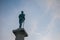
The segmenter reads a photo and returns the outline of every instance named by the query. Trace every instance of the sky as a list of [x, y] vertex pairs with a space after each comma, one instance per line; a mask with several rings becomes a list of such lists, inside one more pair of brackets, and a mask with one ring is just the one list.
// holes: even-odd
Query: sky
[[12, 30], [17, 29], [19, 26], [19, 18], [18, 17], [22, 10], [24, 11], [26, 20], [25, 20], [24, 24], [24, 28], [28, 34], [28, 37], [25, 37], [25, 40], [60, 40], [60, 0], [0, 0], [0, 40], [15, 40], [15, 36], [12, 32]]

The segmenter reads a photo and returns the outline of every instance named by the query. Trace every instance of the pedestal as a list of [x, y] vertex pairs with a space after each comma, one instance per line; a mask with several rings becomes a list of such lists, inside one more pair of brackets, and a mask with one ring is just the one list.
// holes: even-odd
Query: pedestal
[[27, 37], [28, 35], [24, 29], [25, 28], [19, 28], [21, 29], [17, 28], [19, 29], [13, 30], [14, 35], [16, 36], [15, 40], [24, 40], [24, 37]]

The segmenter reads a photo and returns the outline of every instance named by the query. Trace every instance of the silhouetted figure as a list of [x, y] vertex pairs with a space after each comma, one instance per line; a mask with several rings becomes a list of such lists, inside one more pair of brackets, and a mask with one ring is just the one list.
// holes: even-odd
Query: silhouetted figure
[[23, 11], [21, 11], [21, 14], [19, 16], [19, 24], [20, 24], [19, 28], [23, 27], [22, 26], [22, 24], [25, 20], [25, 15]]

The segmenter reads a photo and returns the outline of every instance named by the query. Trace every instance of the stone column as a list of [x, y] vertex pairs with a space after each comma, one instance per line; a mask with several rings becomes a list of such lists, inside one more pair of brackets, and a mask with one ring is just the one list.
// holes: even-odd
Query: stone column
[[24, 40], [24, 37], [27, 37], [28, 35], [24, 29], [25, 28], [19, 28], [21, 29], [17, 28], [19, 29], [13, 30], [14, 35], [16, 36], [15, 40]]

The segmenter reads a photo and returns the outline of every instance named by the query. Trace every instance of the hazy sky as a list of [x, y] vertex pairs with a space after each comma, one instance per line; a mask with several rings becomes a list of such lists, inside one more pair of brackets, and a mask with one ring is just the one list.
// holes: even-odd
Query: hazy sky
[[25, 15], [26, 18], [24, 26], [25, 29], [28, 34], [28, 37], [25, 38], [25, 40], [60, 40], [60, 0], [0, 0], [0, 40], [15, 40], [15, 36], [12, 32], [13, 29], [17, 29], [19, 26], [19, 18], [18, 17], [22, 10], [23, 10], [26, 16]]

